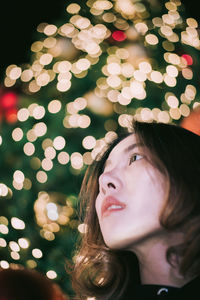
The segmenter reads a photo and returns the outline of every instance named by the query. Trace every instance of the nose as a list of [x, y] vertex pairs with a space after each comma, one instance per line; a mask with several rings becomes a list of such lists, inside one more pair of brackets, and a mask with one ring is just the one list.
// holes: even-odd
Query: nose
[[119, 191], [122, 186], [122, 182], [121, 179], [115, 176], [108, 172], [106, 173], [102, 173], [99, 178], [99, 182], [100, 192], [103, 192], [101, 193], [105, 194], [112, 191], [115, 192]]

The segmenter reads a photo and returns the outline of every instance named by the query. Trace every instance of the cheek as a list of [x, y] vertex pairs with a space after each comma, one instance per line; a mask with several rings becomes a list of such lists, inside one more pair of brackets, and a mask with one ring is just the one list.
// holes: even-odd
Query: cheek
[[156, 172], [151, 168], [147, 169], [147, 168], [140, 169], [138, 167], [136, 171], [134, 170], [128, 174], [125, 174], [128, 176], [124, 176], [126, 184], [126, 190], [128, 195], [134, 200], [133, 205], [144, 207], [145, 205], [149, 206], [149, 204], [153, 204], [153, 203], [157, 206], [161, 207], [163, 204], [165, 200], [166, 190], [166, 181], [161, 174]]
[[95, 209], [99, 220], [101, 208], [101, 201], [100, 196], [98, 193], [95, 203]]

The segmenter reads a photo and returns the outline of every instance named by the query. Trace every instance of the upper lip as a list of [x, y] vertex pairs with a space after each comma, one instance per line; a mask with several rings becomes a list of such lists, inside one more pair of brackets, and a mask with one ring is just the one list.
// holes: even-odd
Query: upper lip
[[111, 205], [117, 205], [122, 207], [123, 208], [127, 207], [126, 206], [125, 203], [122, 202], [115, 198], [116, 197], [111, 196], [107, 196], [104, 200], [102, 204], [101, 210], [101, 214], [103, 215]]

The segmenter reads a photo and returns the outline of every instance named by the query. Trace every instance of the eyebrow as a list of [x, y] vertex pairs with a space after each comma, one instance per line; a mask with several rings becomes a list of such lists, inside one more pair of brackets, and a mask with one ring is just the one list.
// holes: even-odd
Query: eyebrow
[[[136, 148], [140, 146], [140, 147], [143, 146], [141, 143], [134, 143], [136, 144], [132, 144], [128, 146], [128, 147], [123, 150], [124, 155], [125, 154]], [[104, 165], [104, 170], [105, 168], [105, 167], [111, 163], [111, 161], [109, 160], [107, 160]]]
[[143, 146], [142, 145], [141, 143], [134, 143], [136, 144], [132, 144], [125, 149], [124, 150], [123, 152], [126, 153], [130, 152], [130, 151], [139, 146]]

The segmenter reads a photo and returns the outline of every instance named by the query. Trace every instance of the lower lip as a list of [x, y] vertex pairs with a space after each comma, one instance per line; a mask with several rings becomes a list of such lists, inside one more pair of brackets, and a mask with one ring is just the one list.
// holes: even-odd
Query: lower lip
[[124, 206], [123, 208], [118, 208], [108, 209], [104, 211], [102, 215], [103, 217], [108, 216], [113, 213], [116, 212], [118, 212], [124, 210]]

